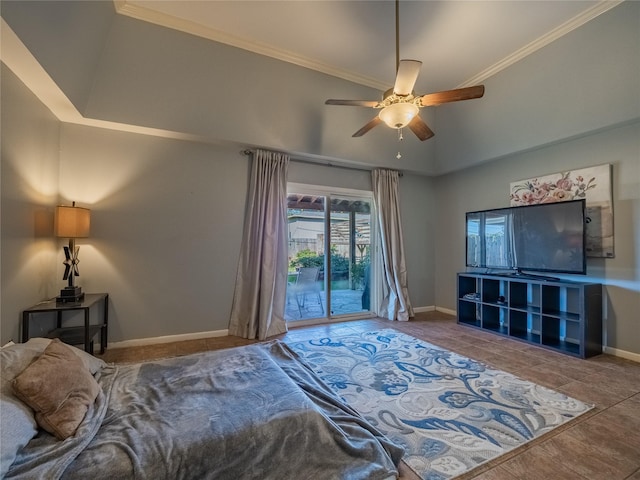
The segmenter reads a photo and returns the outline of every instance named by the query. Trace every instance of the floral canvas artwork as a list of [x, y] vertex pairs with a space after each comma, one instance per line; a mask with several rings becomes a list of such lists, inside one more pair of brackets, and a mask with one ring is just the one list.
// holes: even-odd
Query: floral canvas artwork
[[586, 200], [587, 225], [586, 230], [586, 252], [588, 257], [603, 257], [610, 258], [614, 257], [613, 214], [611, 188], [611, 165], [607, 164], [598, 166], [552, 174], [514, 182], [510, 183], [510, 206], [519, 206], [582, 199]]

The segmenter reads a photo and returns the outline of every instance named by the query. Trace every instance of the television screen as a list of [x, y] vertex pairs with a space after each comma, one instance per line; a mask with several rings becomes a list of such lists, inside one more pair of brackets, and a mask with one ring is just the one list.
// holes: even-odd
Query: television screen
[[585, 200], [572, 201], [471, 212], [466, 213], [466, 266], [493, 269], [501, 269], [581, 274], [586, 274], [585, 235]]

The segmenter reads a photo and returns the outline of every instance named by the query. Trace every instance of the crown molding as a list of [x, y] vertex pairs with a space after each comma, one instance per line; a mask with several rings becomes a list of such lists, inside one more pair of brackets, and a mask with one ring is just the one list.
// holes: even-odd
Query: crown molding
[[613, 8], [625, 0], [602, 0], [602, 1], [547, 33], [541, 37], [533, 41], [462, 83], [456, 88], [463, 88], [479, 84], [485, 80], [551, 43]]
[[332, 66], [287, 50], [275, 48], [266, 44], [249, 40], [211, 28], [207, 27], [195, 22], [129, 3], [125, 0], [113, 0], [117, 13], [161, 26], [173, 29], [262, 55], [290, 63], [379, 90], [383, 91], [389, 88], [387, 84], [371, 77], [356, 74], [350, 71]]
[[[113, 0], [117, 13], [165, 27], [191, 34], [287, 62], [382, 91], [389, 87], [386, 83], [370, 77], [359, 75], [347, 70], [338, 68], [286, 50], [278, 49], [262, 43], [252, 41], [201, 25], [197, 23], [133, 4], [129, 3], [125, 0]], [[456, 88], [462, 88], [479, 84], [485, 80], [579, 27], [623, 2], [625, 0], [603, 0], [539, 38], [528, 44], [465, 81]]]

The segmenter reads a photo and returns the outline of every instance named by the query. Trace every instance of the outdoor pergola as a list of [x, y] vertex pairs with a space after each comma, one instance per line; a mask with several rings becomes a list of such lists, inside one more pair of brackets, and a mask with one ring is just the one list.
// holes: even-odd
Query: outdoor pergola
[[[341, 198], [331, 198], [330, 212], [347, 214], [345, 221], [331, 224], [330, 228], [332, 244], [349, 244], [349, 260], [351, 265], [355, 265], [358, 251], [363, 254], [367, 246], [371, 244], [370, 221], [358, 220], [355, 214], [371, 214], [371, 202], [360, 200], [353, 200]], [[287, 195], [288, 209], [325, 211], [325, 197], [320, 195], [296, 194]]]

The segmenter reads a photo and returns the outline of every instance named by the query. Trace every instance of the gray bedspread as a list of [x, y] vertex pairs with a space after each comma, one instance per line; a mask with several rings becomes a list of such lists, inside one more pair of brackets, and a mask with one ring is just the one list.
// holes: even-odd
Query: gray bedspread
[[42, 432], [21, 452], [6, 478], [53, 479], [234, 479], [395, 479], [402, 450], [390, 443], [373, 427], [343, 402], [283, 343], [276, 341], [268, 343], [192, 355], [159, 361], [103, 369], [97, 379], [104, 390], [74, 437], [61, 442]]

